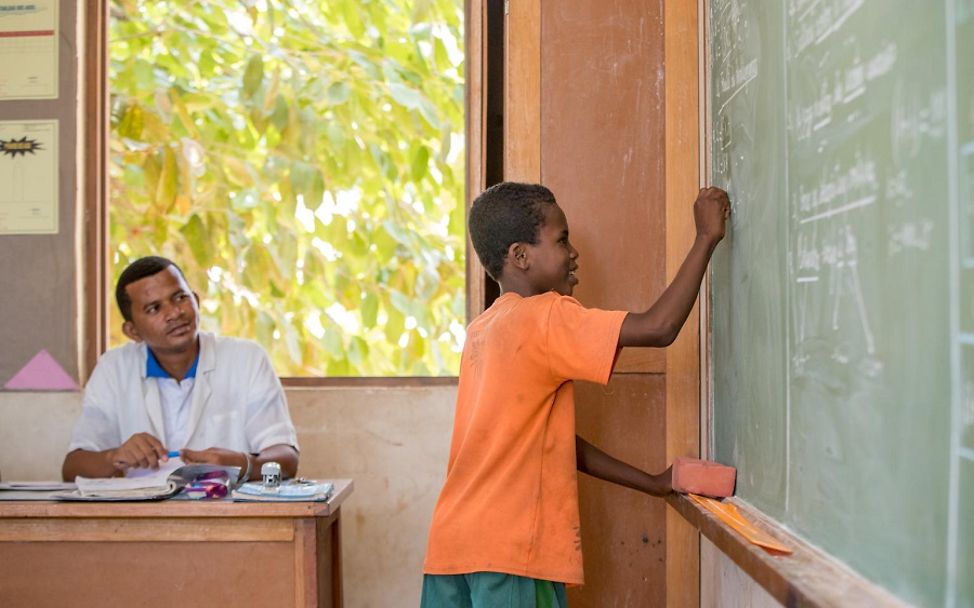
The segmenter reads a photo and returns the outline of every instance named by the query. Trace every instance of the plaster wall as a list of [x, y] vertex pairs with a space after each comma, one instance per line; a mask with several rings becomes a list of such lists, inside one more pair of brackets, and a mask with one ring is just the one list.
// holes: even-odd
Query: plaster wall
[[[443, 386], [388, 388], [339, 387], [289, 389], [287, 394], [302, 453], [299, 473], [309, 478], [341, 477], [354, 479], [354, 492], [342, 507], [343, 558], [345, 605], [350, 608], [371, 608], [418, 605], [422, 578], [421, 569], [430, 517], [445, 474], [456, 391], [456, 385]], [[58, 479], [70, 432], [81, 406], [81, 393], [30, 393], [0, 392], [0, 474], [4, 480], [35, 480]]]
[[701, 535], [700, 576], [701, 583], [700, 604], [701, 608], [781, 608], [782, 605], [706, 538]]

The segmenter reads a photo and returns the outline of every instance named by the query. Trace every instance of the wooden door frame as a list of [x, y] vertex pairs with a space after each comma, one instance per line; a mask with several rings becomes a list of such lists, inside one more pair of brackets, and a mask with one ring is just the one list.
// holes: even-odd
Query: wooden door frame
[[[466, 71], [465, 94], [466, 169], [465, 192], [465, 208], [468, 212], [471, 202], [486, 186], [488, 96], [487, 92], [488, 56], [487, 47], [488, 43], [487, 0], [465, 0], [465, 63]], [[487, 279], [484, 271], [467, 237], [466, 242], [466, 296], [467, 324], [484, 311], [487, 298]]]
[[108, 347], [108, 223], [107, 219], [108, 187], [109, 97], [107, 77], [108, 66], [107, 45], [109, 18], [109, 0], [88, 0], [78, 17], [83, 29], [83, 51], [80, 71], [83, 77], [79, 81], [82, 111], [79, 128], [85, 141], [81, 147], [84, 152], [82, 186], [83, 206], [81, 249], [83, 256], [80, 266], [83, 281], [81, 309], [82, 335], [79, 370], [80, 383], [84, 385], [93, 370], [98, 357]]
[[[695, 233], [691, 202], [702, 184], [703, 84], [702, 60], [704, 0], [693, 2], [664, 2], [665, 136], [666, 279], [669, 283], [676, 274]], [[506, 44], [504, 177], [510, 179], [537, 182], [541, 180], [541, 0], [520, 0], [509, 3], [506, 36], [519, 42], [515, 45]], [[701, 359], [704, 315], [698, 303], [678, 339], [666, 351], [666, 462], [682, 455], [700, 456], [702, 388]], [[699, 532], [674, 510], [668, 507], [666, 514], [666, 594], [668, 606], [699, 607]], [[702, 289], [700, 303], [706, 303], [706, 291]]]
[[[690, 201], [694, 200], [703, 180], [701, 145], [703, 106], [702, 52], [703, 0], [696, 2], [664, 2], [665, 116], [666, 206], [666, 275], [668, 284], [674, 278], [685, 255], [687, 244], [694, 238], [695, 228]], [[666, 351], [666, 460], [671, 463], [677, 456], [699, 456], [701, 452], [701, 412], [705, 406], [702, 398], [701, 349], [707, 305], [706, 284], [680, 336]], [[668, 606], [697, 607], [700, 603], [700, 532], [671, 507], [666, 510], [666, 582]]]

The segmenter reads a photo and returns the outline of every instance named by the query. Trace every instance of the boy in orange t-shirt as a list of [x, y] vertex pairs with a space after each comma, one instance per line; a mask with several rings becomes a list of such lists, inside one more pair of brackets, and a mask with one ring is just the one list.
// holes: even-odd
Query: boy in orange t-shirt
[[565, 607], [565, 584], [583, 583], [576, 470], [659, 497], [671, 492], [670, 470], [652, 476], [605, 454], [576, 435], [572, 379], [608, 384], [619, 347], [630, 346], [666, 346], [675, 339], [694, 303], [711, 254], [723, 236], [730, 207], [727, 193], [717, 188], [702, 188], [694, 205], [697, 236], [676, 277], [653, 306], [643, 313], [586, 309], [571, 297], [576, 278], [578, 252], [570, 244], [567, 220], [550, 190], [540, 185], [502, 183], [489, 188], [474, 201], [469, 218], [470, 237], [481, 263], [501, 287], [501, 296], [469, 326], [461, 363], [455, 419], [446, 479], [434, 512], [424, 570], [422, 608], [472, 607], [523, 608]]

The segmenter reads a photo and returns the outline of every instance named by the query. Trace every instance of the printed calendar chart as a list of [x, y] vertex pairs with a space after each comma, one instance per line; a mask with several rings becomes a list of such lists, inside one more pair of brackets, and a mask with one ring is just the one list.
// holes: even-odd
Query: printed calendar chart
[[31, 99], [50, 99], [58, 97], [58, 13], [56, 0], [36, 0], [32, 2], [12, 2], [0, 0], [0, 100]]
[[0, 234], [53, 234], [58, 232], [58, 122], [54, 120], [30, 121], [0, 121]]

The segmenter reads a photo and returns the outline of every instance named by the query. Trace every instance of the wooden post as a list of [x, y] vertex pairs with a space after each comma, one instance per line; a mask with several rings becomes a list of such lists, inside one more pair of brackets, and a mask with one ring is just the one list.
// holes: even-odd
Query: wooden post
[[[465, 95], [466, 169], [465, 199], [463, 203], [468, 211], [473, 199], [486, 187], [486, 153], [487, 85], [487, 63], [488, 59], [486, 30], [487, 0], [465, 0], [465, 58], [466, 72]], [[467, 300], [466, 304], [467, 322], [471, 321], [484, 310], [486, 283], [484, 270], [467, 238], [466, 254]]]
[[504, 158], [504, 179], [510, 181], [541, 182], [541, 5], [540, 0], [517, 0], [508, 2], [508, 9], [505, 45], [506, 73], [505, 81], [504, 130], [505, 149]]
[[79, 371], [79, 381], [84, 384], [94, 367], [98, 357], [107, 348], [108, 340], [107, 268], [108, 126], [107, 40], [109, 23], [108, 0], [91, 0], [84, 5], [84, 51], [81, 69], [84, 76], [82, 87], [84, 111], [79, 130], [84, 139], [84, 171], [81, 185], [83, 194], [82, 247], [84, 254], [81, 268], [84, 298], [81, 303], [83, 324]]
[[[698, 7], [696, 2], [664, 2], [665, 103], [666, 215], [666, 275], [668, 284], [677, 272], [695, 232], [692, 205], [700, 185], [699, 164], [699, 109]], [[699, 456], [699, 355], [699, 303], [688, 319], [677, 341], [666, 350], [666, 460], [671, 463], [676, 456]], [[666, 587], [667, 607], [699, 607], [699, 533], [672, 509], [668, 507], [666, 517]]]

